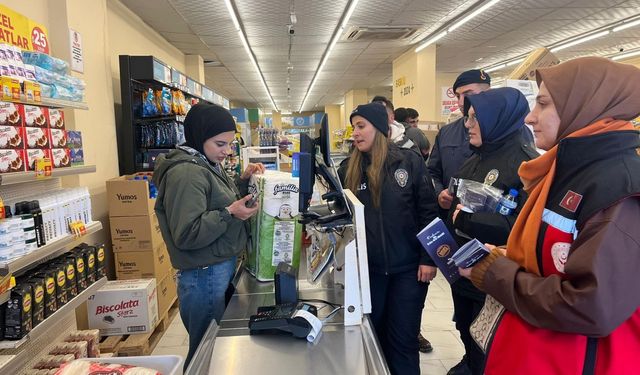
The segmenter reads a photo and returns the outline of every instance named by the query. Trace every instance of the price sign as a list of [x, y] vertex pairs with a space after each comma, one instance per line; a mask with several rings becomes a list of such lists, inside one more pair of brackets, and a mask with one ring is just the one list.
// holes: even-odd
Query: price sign
[[40, 27], [36, 26], [31, 30], [31, 40], [33, 47], [35, 51], [42, 52], [48, 54], [49, 52], [49, 44], [47, 35]]

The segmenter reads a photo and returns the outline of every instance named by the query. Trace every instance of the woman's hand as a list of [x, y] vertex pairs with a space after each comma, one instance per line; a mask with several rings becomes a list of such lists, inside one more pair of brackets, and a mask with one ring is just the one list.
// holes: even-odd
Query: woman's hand
[[234, 202], [226, 208], [232, 216], [244, 221], [255, 215], [259, 208], [259, 205], [256, 204], [252, 207], [246, 207], [246, 203], [253, 197], [249, 194], [244, 197]]
[[261, 163], [249, 163], [241, 176], [241, 179], [246, 180], [250, 178], [253, 174], [262, 174], [265, 172], [265, 168], [263, 164]]
[[418, 271], [417, 275], [418, 281], [423, 282], [428, 282], [432, 281], [435, 277], [437, 273], [437, 268], [432, 266], [424, 265], [420, 265]]
[[468, 278], [466, 279], [471, 279], [471, 275], [473, 268], [474, 267], [464, 268], [458, 267], [459, 274], [463, 277]]
[[455, 223], [457, 216], [459, 213], [464, 207], [463, 205], [459, 204], [458, 204], [453, 214], [452, 219], [453, 223], [455, 224]]

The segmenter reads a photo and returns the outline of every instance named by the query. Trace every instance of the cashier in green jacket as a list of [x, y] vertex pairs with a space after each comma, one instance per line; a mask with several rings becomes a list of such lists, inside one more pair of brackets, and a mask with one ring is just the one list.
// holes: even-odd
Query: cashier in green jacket
[[248, 180], [255, 173], [264, 173], [263, 164], [249, 164], [243, 174], [235, 182], [228, 176], [221, 165], [230, 152], [236, 131], [234, 119], [228, 111], [220, 106], [208, 104], [197, 104], [191, 108], [184, 122], [186, 143], [165, 156], [159, 156], [152, 181], [158, 186], [158, 196], [155, 208], [163, 238], [167, 245], [172, 265], [178, 272], [177, 281], [180, 315], [189, 335], [189, 351], [184, 365], [185, 370], [213, 318], [219, 323], [225, 310], [225, 293], [236, 268], [236, 257], [247, 247], [250, 235], [249, 218], [256, 214], [258, 206], [245, 207], [252, 195], [247, 194]]

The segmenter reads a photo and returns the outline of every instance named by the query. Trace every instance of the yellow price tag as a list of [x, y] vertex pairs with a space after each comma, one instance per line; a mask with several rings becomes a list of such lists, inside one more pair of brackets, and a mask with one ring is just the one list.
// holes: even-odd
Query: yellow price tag
[[52, 163], [51, 158], [40, 158], [36, 159], [35, 164], [36, 178], [43, 178], [50, 177], [52, 172]]
[[74, 236], [79, 237], [86, 234], [86, 228], [85, 224], [81, 221], [74, 221], [69, 224], [71, 232], [72, 232]]

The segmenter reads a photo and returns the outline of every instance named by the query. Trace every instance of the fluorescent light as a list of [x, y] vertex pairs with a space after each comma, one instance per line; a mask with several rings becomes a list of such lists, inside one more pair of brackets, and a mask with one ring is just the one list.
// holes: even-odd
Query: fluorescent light
[[321, 60], [309, 86], [301, 103], [300, 108], [297, 112], [302, 112], [305, 103], [317, 80], [319, 75], [323, 68], [331, 52], [341, 35], [345, 27], [353, 13], [357, 4], [359, 0], [351, 0], [350, 4], [345, 13], [344, 17], [338, 27], [335, 31], [329, 44]]
[[232, 6], [231, 0], [225, 0], [225, 4], [232, 19], [234, 26], [236, 30], [240, 30], [240, 27], [238, 19], [234, 9], [233, 8], [233, 4]]
[[613, 32], [617, 32], [625, 29], [640, 25], [640, 19], [637, 19], [637, 20], [625, 23], [613, 28]]
[[506, 67], [508, 65], [504, 63], [501, 64], [497, 65], [490, 68], [484, 70], [484, 72], [488, 73], [499, 70]]
[[611, 57], [611, 59], [615, 61], [625, 59], [630, 57], [639, 56], [640, 54], [640, 50], [636, 51], [621, 54], [617, 55]]
[[612, 31], [608, 30], [606, 30], [601, 32], [594, 34], [581, 38], [575, 40], [558, 46], [553, 48], [551, 48], [551, 52], [556, 52], [576, 45], [595, 39], [602, 37], [609, 34]]
[[224, 0], [231, 18], [236, 29], [239, 37], [251, 62], [254, 67], [267, 94], [274, 108], [277, 112], [278, 108], [269, 90], [263, 75], [260, 69], [256, 59], [248, 43], [248, 41], [243, 31], [240, 26], [239, 21], [232, 4], [230, 0]]
[[448, 32], [451, 32], [455, 30], [460, 27], [467, 22], [483, 12], [494, 5], [500, 1], [501, 0], [491, 0], [466, 16], [448, 28]]
[[446, 30], [426, 41], [415, 49], [416, 54], [428, 46], [434, 43], [442, 38], [448, 34]]
[[511, 66], [516, 65], [522, 63], [525, 59], [526, 58], [522, 58], [506, 63], [507, 68], [509, 66]]

